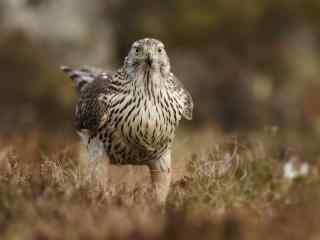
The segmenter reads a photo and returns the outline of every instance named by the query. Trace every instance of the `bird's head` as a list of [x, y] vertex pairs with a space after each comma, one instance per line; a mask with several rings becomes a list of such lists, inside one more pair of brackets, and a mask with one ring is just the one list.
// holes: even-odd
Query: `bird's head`
[[125, 65], [132, 71], [137, 71], [141, 72], [150, 71], [156, 73], [161, 73], [162, 77], [166, 77], [170, 72], [170, 62], [163, 43], [156, 39], [147, 38], [136, 41], [132, 44], [131, 48], [127, 57], [126, 56]]

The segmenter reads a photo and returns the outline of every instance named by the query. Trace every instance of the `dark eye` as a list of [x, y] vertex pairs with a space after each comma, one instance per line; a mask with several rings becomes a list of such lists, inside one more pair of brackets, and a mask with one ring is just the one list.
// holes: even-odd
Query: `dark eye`
[[162, 48], [158, 48], [158, 52], [161, 53], [162, 53], [163, 49]]
[[135, 47], [135, 52], [138, 53], [140, 52], [140, 48], [138, 46], [136, 49]]

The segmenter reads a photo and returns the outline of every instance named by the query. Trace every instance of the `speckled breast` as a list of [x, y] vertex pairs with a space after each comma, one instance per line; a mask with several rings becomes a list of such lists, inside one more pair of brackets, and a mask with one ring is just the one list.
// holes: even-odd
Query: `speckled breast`
[[119, 95], [120, 100], [113, 100], [122, 102], [110, 111], [108, 123], [101, 134], [104, 139], [106, 151], [110, 158], [111, 163], [118, 164], [147, 164], [147, 161], [151, 159], [155, 159], [165, 151], [173, 140], [175, 128], [176, 128], [181, 117], [175, 109], [164, 99], [153, 100], [145, 97], [139, 96], [132, 98], [128, 96], [123, 96], [123, 101]]

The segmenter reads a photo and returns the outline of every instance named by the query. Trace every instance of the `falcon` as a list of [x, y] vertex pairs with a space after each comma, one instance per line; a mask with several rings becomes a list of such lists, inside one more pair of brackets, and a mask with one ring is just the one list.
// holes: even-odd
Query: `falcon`
[[62, 65], [61, 69], [74, 81], [78, 99], [75, 112], [75, 127], [88, 149], [90, 161], [96, 161], [105, 155], [111, 164], [124, 165], [144, 165], [148, 166], [157, 199], [163, 204], [166, 200], [170, 186], [172, 172], [171, 155], [171, 149], [177, 127], [182, 117], [191, 121], [193, 112], [193, 101], [190, 94], [171, 71], [170, 62], [163, 43], [157, 39], [145, 38], [133, 43], [129, 52], [124, 61], [123, 66], [113, 73], [90, 67], [86, 67], [77, 69]]

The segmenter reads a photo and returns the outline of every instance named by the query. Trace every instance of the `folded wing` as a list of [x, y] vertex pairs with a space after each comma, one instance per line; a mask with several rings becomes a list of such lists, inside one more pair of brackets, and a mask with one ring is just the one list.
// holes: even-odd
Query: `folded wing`
[[189, 92], [183, 85], [179, 79], [177, 78], [172, 74], [171, 74], [168, 80], [169, 87], [178, 95], [181, 100], [180, 102], [182, 106], [181, 105], [182, 111], [182, 116], [188, 120], [192, 120], [193, 114], [193, 100], [190, 93]]

